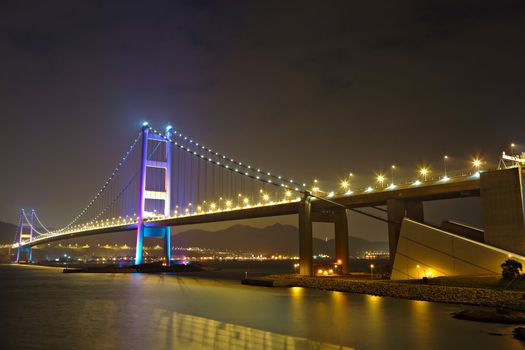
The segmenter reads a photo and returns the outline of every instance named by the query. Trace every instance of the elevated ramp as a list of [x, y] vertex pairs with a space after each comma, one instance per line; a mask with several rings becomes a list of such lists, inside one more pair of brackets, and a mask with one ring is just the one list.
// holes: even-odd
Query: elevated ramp
[[441, 229], [448, 232], [482, 243], [484, 243], [484, 234], [483, 230], [470, 226], [460, 223], [448, 220], [441, 222]]
[[515, 260], [519, 261], [525, 266], [525, 257], [511, 252], [482, 243], [424, 224], [405, 218], [402, 223], [401, 230], [393, 265], [391, 279], [395, 280], [406, 279], [416, 279], [425, 277], [472, 275], [501, 275], [501, 264], [510, 256]]

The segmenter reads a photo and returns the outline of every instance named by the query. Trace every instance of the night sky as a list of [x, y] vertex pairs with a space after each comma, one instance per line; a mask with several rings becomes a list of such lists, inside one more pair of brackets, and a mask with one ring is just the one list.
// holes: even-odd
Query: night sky
[[[373, 183], [374, 173], [396, 164], [399, 178], [414, 177], [419, 165], [428, 164], [435, 173], [441, 171], [443, 154], [450, 155], [449, 169], [466, 168], [477, 153], [495, 167], [500, 153], [512, 142], [525, 144], [525, 1], [414, 1], [410, 2], [282, 1], [0, 1], [0, 115], [2, 120], [0, 191], [0, 220], [16, 222], [19, 208], [35, 208], [49, 226], [62, 225], [83, 208], [109, 175], [145, 119], [160, 129], [169, 122], [193, 138], [242, 161], [307, 182], [319, 177], [323, 188], [335, 188], [340, 178], [352, 171], [361, 185]], [[356, 220], [353, 232], [376, 240], [383, 237], [376, 224]], [[475, 211], [466, 211], [466, 220], [475, 221]]]

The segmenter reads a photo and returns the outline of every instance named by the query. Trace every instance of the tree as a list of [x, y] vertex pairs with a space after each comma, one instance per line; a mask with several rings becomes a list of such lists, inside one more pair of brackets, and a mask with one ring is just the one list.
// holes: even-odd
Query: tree
[[502, 271], [502, 275], [504, 279], [513, 279], [517, 278], [520, 274], [520, 271], [522, 271], [522, 264], [519, 262], [515, 260], [511, 259], [507, 259], [504, 263], [501, 264]]

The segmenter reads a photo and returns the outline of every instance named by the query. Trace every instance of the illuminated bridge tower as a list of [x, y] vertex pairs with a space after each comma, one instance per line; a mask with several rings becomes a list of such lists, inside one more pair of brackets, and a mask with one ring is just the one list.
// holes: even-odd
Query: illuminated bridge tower
[[[164, 238], [164, 256], [166, 265], [170, 265], [170, 227], [145, 227], [143, 220], [146, 218], [160, 215], [169, 216], [170, 212], [171, 186], [171, 174], [172, 152], [171, 146], [172, 128], [168, 126], [164, 137], [158, 135], [150, 132], [149, 124], [144, 123], [142, 130], [142, 149], [139, 191], [137, 238], [135, 264], [141, 264], [143, 261], [143, 243], [144, 237]], [[159, 177], [164, 178], [159, 189], [157, 181], [148, 181], [148, 177], [154, 178]], [[156, 182], [158, 187], [152, 188]]]
[[35, 214], [34, 210], [32, 210], [30, 218], [28, 219], [24, 210], [24, 209], [21, 210], [19, 223], [18, 242], [19, 246], [18, 246], [16, 262], [18, 263], [21, 261], [28, 262], [28, 263], [32, 261], [32, 248], [30, 247], [23, 246], [23, 244], [32, 241], [33, 237], [33, 223]]

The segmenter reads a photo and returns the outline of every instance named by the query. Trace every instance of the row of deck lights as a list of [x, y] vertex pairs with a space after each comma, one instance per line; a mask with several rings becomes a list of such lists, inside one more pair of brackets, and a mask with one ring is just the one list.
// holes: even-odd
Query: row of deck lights
[[[395, 171], [398, 167], [395, 165], [391, 165], [390, 169], [391, 173], [391, 181], [389, 185], [385, 187], [385, 183], [388, 179], [384, 173], [380, 173], [376, 175], [375, 179], [381, 189], [386, 189], [391, 190], [397, 187], [394, 180]], [[424, 166], [418, 170], [418, 174], [422, 179], [417, 179], [411, 184], [417, 186], [422, 184], [422, 182], [427, 182], [429, 176], [431, 172], [430, 167]], [[319, 187], [319, 180], [314, 178], [311, 190], [314, 195], [321, 195], [325, 194], [328, 198], [336, 196], [336, 191], [329, 191], [331, 192], [322, 191]], [[354, 173], [350, 173], [348, 177], [340, 182], [340, 186], [343, 192], [338, 194], [351, 195], [355, 192], [350, 189], [350, 183]], [[478, 158], [474, 158], [471, 163], [476, 172], [475, 173], [476, 177], [478, 175], [484, 162]], [[446, 154], [443, 158], [443, 165], [444, 175], [439, 180], [445, 182], [450, 180], [447, 173], [447, 161], [449, 158]], [[368, 186], [362, 192], [368, 193], [374, 191], [374, 187]]]
[[[288, 190], [285, 193], [285, 198], [281, 201], [275, 202], [271, 200], [269, 195], [260, 190], [262, 201], [250, 206], [249, 197], [243, 197], [243, 207], [239, 204], [234, 207], [232, 200], [225, 200], [225, 208], [220, 206], [220, 202], [224, 199], [221, 197], [219, 198], [218, 205], [214, 202], [209, 203], [207, 212], [205, 208], [207, 201], [203, 201], [202, 205], [197, 206], [196, 211], [192, 213], [190, 209], [193, 203], [189, 203], [184, 212], [179, 214], [178, 209], [175, 210], [174, 217], [195, 215], [247, 208], [264, 206], [300, 200], [299, 197], [292, 199], [292, 192]], [[74, 225], [71, 229], [63, 233], [94, 228], [100, 228], [116, 226], [124, 224], [132, 224], [137, 222], [136, 214], [133, 214], [133, 217], [122, 218], [122, 217], [103, 220], [81, 225]], [[354, 193], [349, 189], [350, 185], [350, 180], [343, 180], [340, 185], [345, 191], [346, 196]], [[425, 182], [430, 171], [427, 167], [422, 167], [418, 172], [422, 176]], [[473, 165], [478, 172], [482, 164], [480, 158], [473, 160]], [[318, 180], [315, 178], [312, 190], [313, 193], [321, 192], [318, 186]], [[381, 173], [376, 178], [383, 188], [386, 178]], [[160, 214], [155, 214], [149, 218], [155, 220], [166, 217]], [[396, 187], [393, 181], [386, 189], [391, 189]], [[372, 192], [373, 188], [369, 186], [363, 192]], [[392, 179], [394, 176], [395, 165], [392, 165]], [[417, 185], [421, 184], [421, 180], [417, 180], [412, 184]], [[329, 192], [328, 197], [334, 196], [334, 192]], [[442, 180], [448, 180], [446, 173]], [[242, 194], [238, 194], [238, 198], [242, 198]], [[348, 177], [354, 177], [351, 172]], [[448, 158], [446, 155], [444, 159]]]
[[[233, 200], [224, 200], [221, 196], [217, 202], [225, 201], [225, 207], [218, 205], [214, 202], [203, 201], [202, 205], [198, 205], [195, 212], [191, 212], [192, 203], [189, 203], [182, 213], [178, 212], [178, 205], [176, 205], [177, 210], [173, 213], [173, 217], [198, 215], [202, 214], [222, 212], [224, 211], [246, 209], [251, 208], [292, 202], [300, 200], [300, 197], [292, 198], [292, 193], [289, 189], [285, 193], [285, 198], [280, 201], [275, 201], [271, 200], [270, 195], [260, 190], [262, 201], [252, 204], [251, 205], [248, 197], [243, 197], [242, 194], [238, 194], [238, 198], [242, 198], [243, 205], [233, 206]], [[135, 213], [131, 216], [121, 217], [95, 221], [84, 224], [71, 226], [68, 231], [62, 231], [52, 232], [46, 235], [42, 235], [42, 238], [55, 234], [64, 234], [95, 228], [102, 228], [120, 226], [126, 224], [133, 224], [138, 222], [137, 214]], [[156, 209], [152, 215], [148, 216], [147, 219], [152, 220], [164, 219], [166, 216], [161, 214], [157, 214]], [[208, 205], [208, 210], [204, 207]]]
[[[212, 202], [204, 200], [200, 205], [194, 206], [191, 202], [183, 209], [176, 205], [175, 207], [174, 216], [184, 216], [189, 215], [211, 213], [232, 210], [236, 210], [285, 203], [295, 201], [299, 201], [300, 197], [293, 198], [293, 193], [289, 190], [285, 191], [283, 199], [279, 201], [272, 200], [269, 194], [264, 192], [261, 188], [260, 193], [261, 200], [256, 203], [252, 203], [248, 197], [238, 194], [237, 206], [233, 202], [233, 200], [227, 199], [226, 200], [221, 196], [217, 202]], [[195, 207], [195, 212], [191, 213], [191, 208]], [[220, 205], [223, 201], [224, 206]]]

